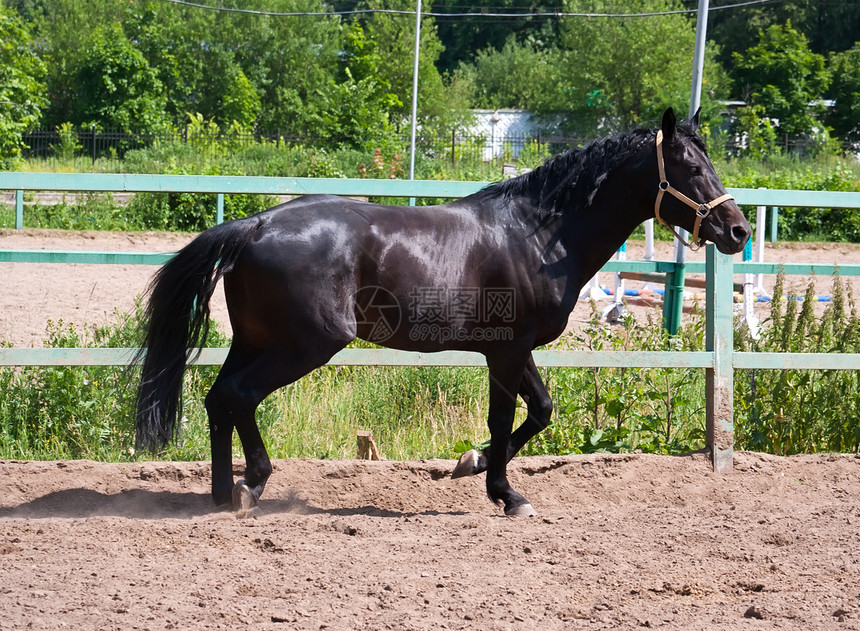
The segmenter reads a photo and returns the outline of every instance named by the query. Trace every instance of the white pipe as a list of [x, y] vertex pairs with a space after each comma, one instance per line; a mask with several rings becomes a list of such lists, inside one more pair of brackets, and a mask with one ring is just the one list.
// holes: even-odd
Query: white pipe
[[[755, 245], [755, 261], [760, 263], [764, 261], [765, 229], [767, 206], [757, 206], [756, 238]], [[766, 295], [763, 285], [764, 274], [757, 274], [755, 291], [763, 295]]]
[[644, 260], [652, 261], [654, 257], [654, 220], [653, 218], [646, 221], [644, 225], [645, 233], [645, 245]]
[[709, 0], [699, 0], [698, 7], [696, 35], [694, 54], [690, 106], [688, 115], [691, 119], [700, 106], [702, 81], [708, 18]]
[[[708, 17], [709, 0], [699, 0], [698, 7], [695, 48], [694, 53], [692, 79], [688, 118], [692, 118], [700, 106], [702, 78]], [[675, 240], [676, 254], [676, 262], [683, 265], [686, 261], [686, 250], [676, 236]], [[678, 232], [684, 240], [689, 240], [689, 233], [681, 227]]]

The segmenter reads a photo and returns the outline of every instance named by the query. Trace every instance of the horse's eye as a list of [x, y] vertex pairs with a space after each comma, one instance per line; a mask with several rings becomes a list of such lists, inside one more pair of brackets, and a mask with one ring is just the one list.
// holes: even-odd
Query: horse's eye
[[698, 166], [693, 166], [691, 169], [691, 176], [696, 177], [696, 176], [700, 176], [702, 173], [701, 168]]

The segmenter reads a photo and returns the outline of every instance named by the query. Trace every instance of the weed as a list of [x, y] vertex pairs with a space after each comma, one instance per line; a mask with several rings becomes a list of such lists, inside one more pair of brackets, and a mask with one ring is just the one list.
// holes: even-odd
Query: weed
[[[269, 397], [258, 409], [257, 420], [272, 457], [354, 458], [357, 430], [372, 430], [383, 455], [396, 459], [450, 457], [486, 442], [487, 386], [486, 368], [324, 366]], [[703, 448], [705, 428], [705, 382], [702, 369], [638, 369], [621, 367], [540, 369], [554, 402], [553, 423], [524, 447], [523, 454], [560, 454], [641, 450], [647, 453], [678, 453]], [[150, 456], [133, 452], [135, 370], [113, 367], [26, 367], [18, 369], [0, 368], [0, 458], [126, 460]], [[760, 370], [735, 372], [735, 448], [780, 454], [860, 450], [860, 375], [855, 371], [821, 370]], [[779, 276], [760, 340], [753, 340], [739, 321], [735, 329], [736, 350], [810, 352], [860, 352], [860, 320], [852, 293], [837, 274], [833, 277], [832, 301], [820, 319], [813, 318], [811, 282], [804, 302], [783, 301], [784, 274]], [[604, 325], [595, 310], [590, 324], [577, 334], [568, 334], [553, 344], [553, 348], [605, 350], [703, 350], [705, 318], [697, 312], [676, 336], [669, 337], [652, 318], [640, 323], [628, 316], [619, 327]], [[207, 459], [209, 455], [208, 425], [203, 400], [217, 373], [217, 367], [191, 367], [185, 374], [183, 428], [178, 442], [156, 457], [183, 460]], [[117, 314], [113, 324], [81, 331], [61, 322], [50, 324], [47, 347], [135, 347], [141, 316], [139, 307], [132, 315]], [[215, 329], [206, 345], [225, 346], [230, 341]], [[515, 424], [525, 419], [525, 408], [520, 405]], [[241, 446], [235, 441], [234, 454], [241, 456]]]

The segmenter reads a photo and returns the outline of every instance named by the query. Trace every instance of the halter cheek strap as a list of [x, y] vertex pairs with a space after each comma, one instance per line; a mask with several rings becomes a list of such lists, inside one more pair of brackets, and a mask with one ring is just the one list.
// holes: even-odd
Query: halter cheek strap
[[[698, 234], [702, 220], [708, 216], [713, 208], [730, 199], [734, 199], [732, 195], [727, 193], [709, 202], [700, 204], [694, 201], [673, 187], [666, 178], [662, 147], [663, 135], [662, 130], [658, 130], [656, 137], [656, 147], [658, 171], [660, 180], [655, 205], [655, 216], [659, 223], [669, 228], [680, 242], [694, 251], [700, 248]], [[663, 197], [667, 192], [696, 211], [696, 217], [690, 242], [685, 241], [675, 229], [660, 217], [660, 210]]]

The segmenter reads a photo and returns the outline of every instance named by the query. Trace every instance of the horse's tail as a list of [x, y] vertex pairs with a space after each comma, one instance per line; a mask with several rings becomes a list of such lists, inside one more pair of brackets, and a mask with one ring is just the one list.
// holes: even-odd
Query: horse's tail
[[207, 337], [209, 326], [209, 301], [219, 279], [231, 269], [240, 254], [261, 224], [256, 217], [222, 224], [205, 231], [183, 248], [155, 274], [148, 288], [149, 296], [142, 328], [143, 342], [134, 363], [143, 363], [137, 397], [136, 448], [154, 451], [166, 445], [178, 432], [182, 408], [182, 378], [185, 367], [195, 348], [198, 355]]

